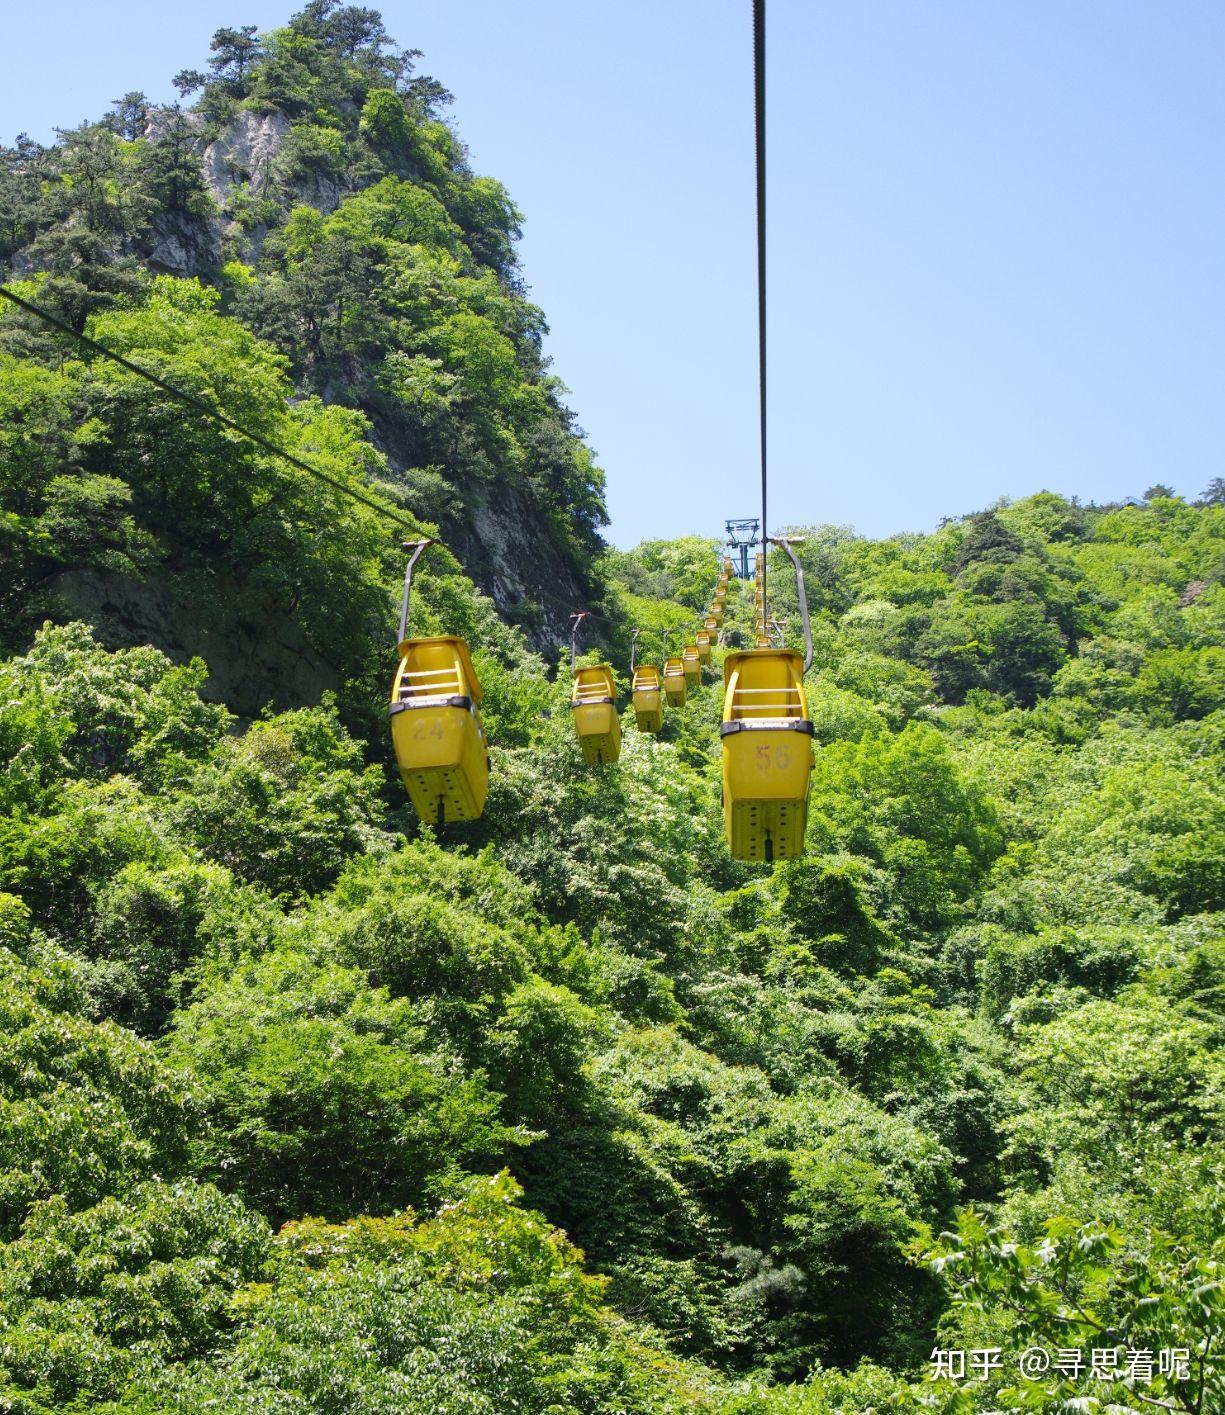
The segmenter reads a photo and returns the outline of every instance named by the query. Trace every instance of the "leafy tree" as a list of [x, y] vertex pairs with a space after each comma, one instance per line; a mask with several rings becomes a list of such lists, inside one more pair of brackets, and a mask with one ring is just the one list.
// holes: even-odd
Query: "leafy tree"
[[995, 511], [987, 511], [967, 518], [966, 529], [952, 559], [952, 569], [960, 573], [977, 560], [1004, 563], [1016, 559], [1024, 550], [1024, 541], [1008, 527]]
[[162, 212], [193, 217], [208, 217], [215, 213], [215, 205], [201, 176], [199, 162], [199, 135], [177, 104], [165, 122], [161, 124], [156, 140], [146, 144], [142, 153], [144, 190]]
[[21, 133], [11, 148], [0, 148], [0, 261], [6, 262], [33, 238], [43, 218], [43, 207], [40, 188], [40, 170], [45, 160], [45, 150]]
[[181, 99], [204, 87], [208, 80], [208, 76], [198, 69], [183, 69], [176, 74], [172, 82]]
[[134, 141], [143, 136], [149, 117], [150, 109], [149, 98], [141, 91], [130, 91], [112, 102], [112, 119], [115, 129], [122, 138], [130, 142]]
[[958, 901], [966, 898], [1002, 844], [993, 806], [961, 773], [938, 733], [926, 725], [911, 723], [896, 737], [866, 737], [860, 744], [834, 743], [821, 751], [811, 793], [810, 837], [817, 848], [837, 846], [880, 865], [893, 874], [897, 901], [917, 922], [930, 924], [955, 917]]
[[80, 1015], [81, 998], [69, 970], [61, 965], [48, 974], [25, 966], [7, 949], [0, 956], [0, 1015], [7, 1040], [0, 1066], [0, 1235], [15, 1238], [33, 1203], [57, 1196], [72, 1208], [96, 1204], [110, 1194], [181, 1167], [193, 1107], [192, 1090], [143, 1043], [115, 1025], [92, 1023]]
[[1014, 1164], [1032, 1174], [1080, 1156], [1099, 1169], [1134, 1165], [1137, 1157], [1166, 1140], [1191, 1146], [1213, 1134], [1221, 1102], [1219, 1066], [1210, 1055], [1211, 1029], [1188, 1018], [1172, 1029], [1162, 1009], [1144, 1001], [1112, 1001], [1095, 999], [1025, 1032], [1021, 1074], [1025, 1098], [1038, 1101], [1037, 1108], [1026, 1107], [1010, 1123]]
[[50, 701], [74, 729], [66, 740], [62, 775], [102, 782], [115, 775], [130, 776], [150, 784], [163, 785], [195, 763], [202, 763], [223, 737], [232, 717], [222, 705], [202, 701], [199, 695], [208, 673], [201, 659], [176, 667], [165, 654], [149, 646], [108, 653], [99, 645], [89, 627], [79, 622], [63, 626], [46, 625], [36, 636], [29, 653], [6, 664], [16, 692]]
[[1159, 650], [1146, 658], [1135, 685], [1135, 698], [1156, 720], [1177, 721], [1202, 718], [1225, 706], [1225, 649], [1213, 645], [1200, 649], [1171, 648]]
[[1004, 1014], [1015, 999], [1022, 998], [1044, 984], [1062, 985], [1109, 997], [1134, 976], [1139, 964], [1138, 938], [1134, 931], [1115, 929], [1094, 933], [1067, 928], [1041, 928], [1034, 935], [1010, 936], [994, 929], [976, 969], [980, 996], [987, 1010], [998, 1016]]
[[0, 1397], [15, 1408], [33, 1412], [103, 1407], [139, 1379], [166, 1367], [208, 1358], [230, 1332], [235, 1291], [260, 1277], [271, 1248], [265, 1222], [210, 1186], [149, 1180], [136, 1185], [122, 1200], [112, 1197], [74, 1213], [60, 1195], [32, 1207], [19, 1236], [3, 1245], [0, 1267], [0, 1327], [5, 1349]]
[[215, 32], [210, 43], [210, 50], [215, 57], [209, 61], [210, 68], [216, 78], [240, 94], [245, 91], [245, 82], [249, 70], [258, 59], [262, 48], [255, 25], [246, 25], [238, 28], [222, 27]]
[[521, 1190], [504, 1175], [475, 1181], [436, 1218], [414, 1225], [411, 1216], [386, 1220], [360, 1219], [340, 1227], [313, 1220], [287, 1226], [279, 1241], [282, 1254], [275, 1283], [253, 1302], [251, 1325], [217, 1372], [194, 1371], [185, 1386], [181, 1374], [149, 1386], [150, 1408], [190, 1410], [209, 1400], [235, 1411], [329, 1404], [335, 1409], [449, 1415], [480, 1409], [617, 1409], [629, 1412], [680, 1412], [706, 1402], [706, 1380], [663, 1352], [644, 1345], [601, 1305], [602, 1284], [581, 1272], [581, 1254], [538, 1216], [518, 1206]]
[[360, 771], [361, 752], [343, 731], [333, 711], [324, 708], [287, 713], [255, 723], [240, 742], [224, 739], [208, 762], [196, 771], [172, 810], [177, 831], [239, 877], [293, 897], [318, 892], [335, 878], [347, 858], [372, 842], [381, 812], [377, 798], [382, 775], [374, 766]]
[[184, 973], [203, 955], [223, 941], [229, 951], [244, 934], [263, 935], [271, 914], [263, 895], [237, 887], [229, 873], [214, 866], [178, 862], [158, 868], [141, 861], [126, 866], [99, 891], [95, 905], [92, 947], [88, 950], [94, 966], [83, 977], [95, 1009], [143, 1034], [160, 1034], [181, 995]]
[[402, 99], [393, 89], [374, 89], [367, 98], [361, 116], [360, 132], [377, 149], [384, 149], [394, 153], [406, 147], [411, 140], [411, 124]]
[[[1221, 1376], [1209, 1354], [1221, 1337], [1224, 1312], [1220, 1247], [1199, 1253], [1166, 1234], [1149, 1231], [1138, 1246], [1112, 1225], [1080, 1224], [1062, 1215], [1049, 1220], [1041, 1243], [1020, 1244], [972, 1210], [960, 1214], [956, 1229], [943, 1234], [928, 1256], [932, 1267], [951, 1283], [962, 1311], [989, 1316], [996, 1336], [1017, 1350], [1034, 1344], [1053, 1350], [1103, 1350], [1111, 1359], [1100, 1367], [1117, 1375], [1091, 1378], [1074, 1367], [1011, 1384], [996, 1380], [990, 1393], [1004, 1409], [1052, 1408], [1073, 1401], [1087, 1408], [1106, 1399], [1127, 1410], [1152, 1406], [1194, 1414], [1212, 1408], [1223, 1392]], [[1127, 1352], [1135, 1343], [1152, 1356], [1159, 1349], [1186, 1352], [1185, 1358], [1147, 1374], [1128, 1374]]]
[[279, 1220], [314, 1211], [341, 1218], [376, 1207], [391, 1209], [445, 1194], [455, 1186], [464, 1165], [492, 1159], [523, 1138], [498, 1120], [498, 1098], [487, 1090], [480, 1075], [464, 1076], [451, 1058], [429, 1049], [409, 1003], [369, 987], [360, 971], [321, 963], [289, 947], [204, 978], [195, 1001], [176, 1015], [167, 1055], [197, 1071], [211, 1125], [192, 1141], [196, 1169]]

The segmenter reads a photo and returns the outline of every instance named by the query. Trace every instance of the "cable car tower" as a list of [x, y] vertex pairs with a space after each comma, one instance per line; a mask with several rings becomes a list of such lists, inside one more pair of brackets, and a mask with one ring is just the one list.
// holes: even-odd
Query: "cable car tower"
[[750, 579], [749, 560], [749, 552], [755, 546], [761, 544], [761, 522], [759, 518], [729, 519], [724, 523], [728, 539], [727, 546], [732, 556], [734, 571], [738, 578], [745, 580]]

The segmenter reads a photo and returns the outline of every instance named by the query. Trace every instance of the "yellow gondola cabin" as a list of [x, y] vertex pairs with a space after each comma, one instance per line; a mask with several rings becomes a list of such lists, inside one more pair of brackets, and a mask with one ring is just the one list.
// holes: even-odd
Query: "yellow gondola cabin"
[[402, 778], [420, 819], [431, 824], [475, 819], [482, 814], [488, 791], [489, 757], [478, 708], [483, 694], [464, 641], [454, 636], [402, 640], [398, 645], [399, 663], [393, 683], [390, 708], [393, 745]]
[[681, 655], [684, 673], [691, 686], [696, 686], [700, 683], [701, 673], [701, 663], [699, 651], [696, 643], [690, 643], [683, 646]]
[[653, 665], [642, 665], [635, 669], [632, 685], [632, 703], [637, 725], [640, 731], [657, 734], [663, 727], [663, 688], [659, 669]]
[[792, 858], [803, 853], [810, 775], [813, 763], [812, 738], [813, 731], [803, 681], [803, 661], [799, 652], [761, 648], [728, 654], [724, 666], [725, 692], [721, 733], [723, 757], [723, 801], [726, 832], [731, 853], [740, 860], [771, 861]]
[[621, 745], [620, 721], [615, 702], [615, 686], [611, 666], [606, 663], [574, 669], [571, 705], [575, 727], [585, 761], [594, 766], [618, 761]]
[[711, 656], [712, 633], [705, 628], [698, 631], [695, 635], [695, 641], [700, 661], [704, 663], [709, 663]]
[[672, 657], [665, 660], [663, 671], [663, 685], [668, 705], [672, 707], [683, 706], [687, 700], [688, 680], [685, 673], [685, 668], [681, 658]]

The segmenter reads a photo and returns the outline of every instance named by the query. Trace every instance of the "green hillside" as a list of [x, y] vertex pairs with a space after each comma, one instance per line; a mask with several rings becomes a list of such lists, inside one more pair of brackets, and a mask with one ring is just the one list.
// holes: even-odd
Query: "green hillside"
[[[20, 309], [0, 308], [0, 1019], [0, 1412], [561, 1413], [1214, 1410], [1225, 1408], [1221, 1109], [1225, 1099], [1225, 486], [1192, 505], [1156, 487], [1141, 500], [1090, 507], [1047, 493], [947, 520], [935, 533], [871, 541], [837, 526], [798, 527], [816, 648], [807, 683], [817, 743], [805, 857], [770, 869], [731, 859], [720, 814], [720, 646], [699, 690], [654, 739], [627, 726], [616, 766], [584, 767], [571, 727], [563, 627], [572, 608], [593, 610], [591, 657], [610, 656], [625, 692], [632, 630], [648, 653], [708, 602], [718, 544], [699, 535], [618, 553], [602, 544], [601, 477], [539, 352], [543, 316], [525, 300], [513, 252], [518, 216], [498, 183], [473, 174], [443, 112], [446, 93], [389, 42], [375, 13], [316, 0], [281, 31], [219, 30], [208, 73], [179, 76], [192, 107], [158, 110], [137, 94], [45, 150], [18, 141], [0, 170], [0, 250], [6, 285], [93, 339], [328, 473], [325, 485]], [[392, 764], [386, 722], [405, 532], [347, 489], [444, 538], [414, 581], [412, 631], [466, 636], [482, 681], [493, 768], [484, 817], [435, 832], [418, 825]], [[785, 559], [771, 553], [772, 608], [798, 644], [799, 610]], [[752, 593], [732, 586], [725, 644], [752, 631]], [[1024, 1380], [1017, 1360], [1028, 1347], [1085, 1354]], [[967, 1353], [966, 1380], [933, 1380], [933, 1350]]]

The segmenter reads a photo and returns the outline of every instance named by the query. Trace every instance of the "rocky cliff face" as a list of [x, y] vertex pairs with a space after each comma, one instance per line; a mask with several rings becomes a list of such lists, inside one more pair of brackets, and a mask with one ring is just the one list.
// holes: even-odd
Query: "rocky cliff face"
[[288, 117], [280, 113], [256, 114], [242, 110], [224, 131], [204, 148], [202, 160], [202, 175], [219, 206], [224, 209], [230, 196], [241, 182], [249, 183], [253, 194], [262, 195], [271, 181], [274, 165], [283, 148], [284, 140], [291, 127]]
[[266, 605], [245, 605], [240, 585], [200, 570], [144, 579], [105, 570], [76, 570], [58, 575], [50, 588], [62, 603], [65, 618], [81, 618], [92, 625], [100, 639], [113, 648], [153, 643], [177, 663], [202, 657], [211, 671], [202, 695], [225, 704], [242, 719], [254, 719], [268, 705], [278, 709], [317, 704], [325, 693], [338, 691], [341, 679], [308, 642], [299, 627], [288, 616], [269, 612]]
[[151, 268], [181, 277], [213, 273], [221, 263], [221, 226], [219, 221], [204, 221], [171, 213], [163, 213], [155, 217], [150, 224], [150, 248], [146, 260]]

